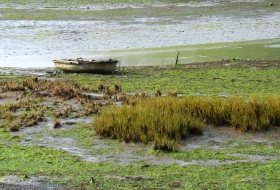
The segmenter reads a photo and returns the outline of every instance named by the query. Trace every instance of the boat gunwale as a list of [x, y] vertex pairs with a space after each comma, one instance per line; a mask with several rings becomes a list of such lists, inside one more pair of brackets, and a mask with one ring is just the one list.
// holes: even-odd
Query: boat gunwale
[[[110, 74], [115, 72], [117, 68], [117, 63], [120, 61], [112, 59], [106, 60], [91, 60], [83, 59], [82, 61], [78, 61], [79, 57], [78, 59], [65, 59], [53, 60], [54, 63], [56, 68], [61, 70], [65, 72], [76, 73], [93, 73]], [[105, 66], [104, 67], [104, 68], [101, 67]]]

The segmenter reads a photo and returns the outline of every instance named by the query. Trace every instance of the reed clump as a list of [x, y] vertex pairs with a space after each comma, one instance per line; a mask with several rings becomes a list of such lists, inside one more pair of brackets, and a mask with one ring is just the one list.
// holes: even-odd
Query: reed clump
[[251, 131], [255, 131], [264, 130], [268, 129], [271, 124], [270, 114], [268, 108], [269, 108], [266, 100], [265, 99], [253, 98], [248, 99], [250, 100], [236, 101], [232, 104], [232, 108], [230, 124], [236, 129], [238, 129], [242, 131], [242, 132]]
[[94, 126], [95, 131], [100, 135], [104, 137], [110, 137], [114, 139], [118, 139], [120, 141], [130, 142], [130, 141], [147, 143], [152, 140], [154, 144], [154, 149], [158, 149], [170, 151], [171, 150], [178, 150], [178, 144], [182, 138], [184, 138], [190, 133], [201, 133], [205, 121], [201, 118], [193, 115], [186, 109], [184, 109], [181, 98], [163, 97], [148, 97], [150, 98], [139, 99], [135, 105], [130, 104], [119, 107], [114, 106], [107, 109], [103, 110], [102, 114], [97, 117]]
[[276, 126], [280, 126], [280, 99], [279, 97], [275, 97], [271, 96], [272, 97], [267, 97], [266, 100], [267, 109], [266, 109], [268, 113], [266, 113], [270, 116], [268, 116], [271, 124]]
[[230, 119], [231, 121], [230, 115], [232, 110], [231, 109], [231, 105], [234, 104], [235, 99], [216, 97], [201, 97], [197, 96], [191, 97], [193, 96], [189, 97], [185, 97], [183, 98], [183, 102], [186, 108], [186, 109], [190, 110], [192, 114], [201, 116], [202, 117], [209, 123], [211, 123], [215, 125], [225, 125], [230, 124]]
[[54, 87], [52, 87], [51, 92], [52, 96], [60, 96], [65, 98], [66, 99], [71, 99], [77, 97], [79, 97], [80, 93], [79, 94], [79, 89], [74, 85], [69, 84], [65, 83], [64, 84], [57, 81], [54, 85]]
[[280, 125], [280, 97], [252, 97], [248, 98], [240, 97], [229, 97], [225, 98], [219, 97], [186, 97], [182, 99], [184, 99], [186, 106], [193, 114], [197, 114], [206, 119], [206, 121], [217, 126], [226, 125], [230, 125], [235, 128], [243, 132], [250, 131], [254, 131], [267, 130], [272, 125]]
[[117, 93], [121, 92], [121, 84], [119, 80], [116, 80], [114, 85], [115, 89], [116, 94]]
[[[61, 81], [57, 80], [53, 81], [49, 80], [39, 80], [37, 76], [33, 77], [29, 77], [17, 79], [9, 79], [1, 81], [0, 82], [0, 91], [2, 92], [15, 91], [37, 91], [50, 90], [49, 95], [54, 96], [60, 96], [65, 98], [68, 99], [74, 98], [82, 96], [79, 92], [81, 89], [80, 90], [80, 85], [72, 81]], [[81, 87], [82, 89], [86, 88], [85, 86]], [[48, 94], [47, 92], [46, 95]]]
[[58, 118], [54, 116], [53, 119], [52, 129], [53, 128], [57, 128], [61, 127], [61, 123]]
[[229, 97], [225, 98], [221, 97], [192, 97], [190, 96], [181, 98], [169, 96], [165, 97], [150, 97], [138, 100], [133, 104], [126, 104], [121, 107], [114, 106], [104, 110], [101, 114], [97, 116], [94, 126], [95, 131], [100, 135], [104, 137], [109, 137], [127, 142], [141, 142], [146, 143], [150, 141], [154, 142], [154, 149], [167, 150], [177, 150], [180, 140], [186, 138], [188, 134], [197, 134], [202, 133], [204, 123], [207, 122], [216, 126], [230, 125], [241, 132], [267, 130], [272, 125], [280, 125], [280, 97], [264, 97], [266, 98], [254, 97], [247, 98], [241, 97]]
[[18, 121], [13, 121], [10, 125], [10, 131], [13, 132], [18, 131], [20, 127], [20, 122]]

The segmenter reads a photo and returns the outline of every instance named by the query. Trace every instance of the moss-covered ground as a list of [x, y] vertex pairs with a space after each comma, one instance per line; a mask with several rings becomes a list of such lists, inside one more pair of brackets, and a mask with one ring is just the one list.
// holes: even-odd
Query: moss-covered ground
[[[0, 128], [0, 178], [11, 175], [17, 176], [23, 179], [39, 176], [48, 176], [47, 184], [55, 184], [62, 188], [77, 189], [279, 189], [280, 185], [279, 177], [280, 173], [279, 150], [280, 144], [273, 134], [262, 131], [255, 133], [251, 133], [249, 137], [241, 132], [237, 139], [233, 137], [219, 141], [209, 141], [196, 148], [188, 148], [189, 144], [195, 143], [200, 144], [196, 139], [203, 141], [207, 137], [191, 137], [193, 142], [188, 141], [189, 137], [181, 145], [181, 150], [168, 153], [152, 149], [150, 144], [142, 145], [136, 144], [134, 151], [132, 147], [132, 153], [138, 161], [129, 161], [125, 164], [120, 164], [109, 159], [105, 159], [100, 162], [94, 162], [86, 161], [82, 156], [78, 156], [60, 148], [36, 145], [36, 142], [41, 142], [43, 137], [70, 138], [75, 141], [77, 147], [88, 151], [89, 156], [103, 158], [114, 157], [114, 152], [125, 152], [124, 144], [115, 140], [105, 139], [99, 139], [98, 135], [93, 131], [91, 125], [83, 123], [78, 123], [67, 129], [47, 130], [35, 133], [31, 139], [26, 139], [26, 134], [20, 135], [15, 135], [4, 128]], [[146, 92], [152, 94], [160, 89], [163, 94], [175, 89], [181, 94], [200, 95], [204, 96], [231, 95], [247, 96], [256, 95], [260, 96], [279, 95], [279, 61], [229, 62], [201, 63], [175, 66], [153, 67], [126, 67], [112, 75], [74, 74], [56, 74], [56, 78], [70, 79], [91, 89], [96, 89], [101, 81], [111, 87], [118, 81], [121, 85], [122, 92]], [[179, 161], [174, 163], [152, 163], [146, 160], [140, 160], [145, 157], [158, 160], [165, 159], [173, 159]], [[0, 182], [0, 187], [5, 189], [8, 185]], [[222, 130], [228, 130], [222, 127], [220, 137], [223, 133]], [[98, 146], [102, 142], [107, 146]]]
[[[210, 6], [211, 8], [207, 6], [189, 6], [186, 12], [185, 6], [151, 6], [146, 3], [154, 3], [154, 1], [149, 1], [135, 0], [131, 1], [127, 0], [121, 1], [117, 0], [95, 1], [54, 1], [40, 2], [31, 0], [23, 1], [15, 1], [5, 0], [0, 3], [11, 5], [10, 4], [17, 8], [0, 8], [2, 14], [2, 18], [6, 19], [35, 20], [95, 20], [106, 19], [117, 20], [126, 17], [168, 17], [173, 16], [179, 19], [183, 19], [187, 17], [198, 17], [202, 15], [208, 15], [208, 16], [220, 14], [225, 15], [246, 16], [246, 17], [259, 15], [257, 14], [264, 11], [268, 12], [277, 10], [279, 5], [274, 3], [275, 6], [270, 6], [270, 1], [266, 0], [265, 1], [250, 3], [252, 2], [222, 2], [215, 6]], [[105, 5], [111, 5], [115, 7], [114, 9], [96, 9], [96, 6]], [[168, 4], [169, 3], [187, 3], [184, 1], [174, 1], [171, 0], [167, 1], [159, 1], [159, 2]], [[126, 8], [131, 5], [139, 6], [139, 8], [135, 9]], [[200, 0], [196, 3], [204, 2]], [[246, 11], [249, 7], [251, 11]], [[25, 5], [33, 5], [30, 7]], [[31, 7], [33, 11], [29, 11]], [[145, 8], [142, 7], [144, 4]]]
[[[102, 139], [92, 130], [92, 125], [81, 122], [65, 129], [49, 130], [45, 121], [40, 121], [39, 125], [47, 128], [31, 135], [27, 133], [16, 134], [7, 130], [8, 122], [0, 124], [0, 189], [26, 189], [28, 186], [12, 183], [7, 185], [3, 179], [7, 176], [18, 176], [23, 180], [45, 175], [49, 178], [41, 184], [54, 184], [61, 189], [226, 189], [263, 189], [272, 190], [280, 189], [280, 158], [279, 126], [274, 127], [274, 132], [263, 131], [247, 134], [231, 132], [226, 134], [235, 134], [234, 137], [220, 138], [230, 129], [226, 127], [217, 129], [221, 133], [214, 133], [220, 141], [207, 141], [207, 138], [212, 138], [207, 133], [201, 136], [189, 137], [182, 143], [180, 151], [166, 152], [152, 149], [151, 144], [144, 145], [137, 143], [131, 145], [131, 153], [134, 157], [125, 164], [114, 162], [115, 152], [126, 152], [124, 144], [116, 140]], [[100, 83], [107, 85], [112, 89], [117, 82], [121, 85], [122, 93], [140, 93], [145, 92], [153, 96], [158, 89], [165, 95], [172, 91], [177, 91], [178, 95], [205, 96], [242, 96], [246, 97], [255, 96], [261, 97], [274, 96], [280, 96], [279, 84], [280, 76], [279, 71], [280, 61], [251, 61], [229, 60], [228, 61], [173, 65], [169, 66], [121, 67], [114, 75], [72, 74], [63, 74], [59, 72], [55, 76], [47, 77], [49, 79], [70, 79], [90, 90], [96, 92]], [[169, 17], [176, 18], [176, 21], [194, 17], [220, 15], [233, 15], [243, 17], [257, 16], [266, 12], [277, 12], [279, 8], [279, 2], [275, 1], [275, 6], [270, 6], [270, 0], [252, 2], [222, 3], [212, 7], [188, 7], [188, 10], [179, 6], [174, 7], [168, 6], [156, 7], [148, 6], [144, 8], [134, 9], [118, 7], [114, 9], [95, 10], [88, 4], [121, 3], [138, 5], [152, 1], [135, 0], [73, 1], [64, 0], [60, 1], [52, 0], [48, 1], [22, 0], [1, 0], [2, 5], [9, 4], [8, 8], [0, 7], [0, 20], [120, 20], [131, 17]], [[53, 147], [41, 144], [44, 137], [73, 139], [75, 146], [86, 151], [90, 157], [105, 158], [99, 162], [86, 161], [83, 156], [79, 156], [62, 149], [63, 147]], [[0, 75], [0, 81], [10, 78], [20, 78], [11, 70], [9, 74]], [[11, 103], [8, 97], [1, 92], [1, 104]], [[49, 117], [53, 114], [51, 110], [47, 110], [42, 117]], [[4, 120], [4, 114], [0, 114], [0, 123]], [[42, 189], [37, 184], [33, 188]], [[186, 2], [174, 0], [169, 2]], [[148, 159], [159, 161], [154, 163]], [[32, 126], [35, 130], [39, 126]], [[100, 146], [101, 142], [107, 146]], [[210, 130], [216, 127], [211, 126]], [[172, 160], [173, 162], [163, 162]]]
[[154, 93], [159, 90], [166, 93], [172, 91], [177, 90], [178, 94], [187, 95], [206, 95], [214, 96], [219, 95], [230, 96], [228, 95], [248, 96], [253, 95], [260, 96], [279, 95], [280, 92], [278, 86], [280, 81], [279, 74], [279, 61], [275, 61], [245, 61], [233, 62], [229, 61], [211, 62], [188, 64], [181, 64], [177, 66], [156, 66], [122, 67], [113, 75], [104, 76], [88, 74], [69, 74], [57, 75], [60, 77], [71, 79], [80, 84], [88, 84], [97, 89], [98, 81], [110, 86], [112, 89], [116, 81], [120, 81], [123, 92], [140, 92]]
[[[54, 184], [58, 184], [65, 188], [76, 189], [149, 189], [153, 188], [158, 189], [279, 189], [279, 174], [280, 168], [279, 159], [273, 160], [264, 160], [256, 162], [240, 162], [228, 163], [217, 165], [192, 164], [183, 166], [176, 164], [168, 164], [156, 165], [139, 162], [128, 166], [116, 164], [111, 162], [100, 162], [98, 163], [88, 162], [63, 150], [56, 150], [39, 146], [26, 146], [17, 144], [17, 138], [11, 138], [5, 132], [1, 131], [0, 176], [15, 175], [24, 178], [35, 176], [47, 176], [51, 179], [47, 183]], [[152, 151], [139, 153], [137, 154], [147, 154], [159, 157], [165, 156], [187, 161], [188, 160], [218, 160], [222, 161], [229, 160], [240, 160], [239, 156], [228, 156], [227, 154], [240, 153], [254, 155], [279, 156], [279, 143], [274, 143], [270, 148], [264, 143], [256, 145], [249, 143], [241, 143], [236, 146], [230, 146], [230, 141], [224, 144], [225, 150], [211, 150], [203, 148], [195, 150], [170, 153], [156, 152]], [[88, 129], [81, 129], [79, 133], [70, 135], [78, 136], [86, 131], [89, 133]], [[91, 178], [95, 181], [92, 183]]]

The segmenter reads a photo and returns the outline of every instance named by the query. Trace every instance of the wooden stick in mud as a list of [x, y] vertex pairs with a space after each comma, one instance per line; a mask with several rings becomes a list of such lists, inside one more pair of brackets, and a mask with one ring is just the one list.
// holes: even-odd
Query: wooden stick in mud
[[179, 51], [176, 58], [175, 67], [178, 63]]

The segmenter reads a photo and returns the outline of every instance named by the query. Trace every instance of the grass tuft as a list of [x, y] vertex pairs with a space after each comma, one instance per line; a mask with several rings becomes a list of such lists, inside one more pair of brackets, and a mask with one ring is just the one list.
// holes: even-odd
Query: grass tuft
[[146, 142], [153, 141], [154, 145], [154, 149], [167, 150], [178, 150], [177, 146], [181, 139], [186, 137], [190, 133], [201, 133], [204, 124], [204, 120], [194, 115], [186, 109], [185, 110], [181, 98], [163, 97], [156, 98], [154, 97], [147, 97], [149, 98], [139, 99], [135, 105], [124, 105], [121, 107], [114, 106], [103, 111], [96, 119], [94, 126], [95, 131], [100, 135], [104, 137], [110, 137], [114, 139], [118, 139], [120, 141], [131, 142], [129, 141], [148, 143]]
[[272, 125], [279, 124], [280, 112], [279, 113], [280, 101], [279, 97], [268, 97], [264, 98], [252, 97], [248, 99], [241, 97], [230, 97], [226, 98], [218, 97], [195, 97], [187, 96], [182, 98], [169, 96], [164, 97], [150, 97], [139, 99], [133, 104], [126, 104], [121, 107], [115, 106], [105, 109], [101, 114], [97, 116], [94, 126], [95, 131], [100, 135], [104, 137], [109, 137], [127, 142], [141, 142], [146, 143], [150, 141], [154, 142], [154, 149], [169, 151], [178, 150], [178, 145], [181, 139], [186, 138], [188, 134], [198, 134], [202, 133], [205, 121], [213, 124], [217, 126], [226, 125], [230, 125], [241, 132], [267, 130]]

